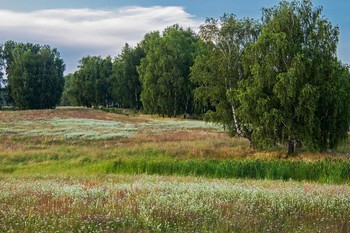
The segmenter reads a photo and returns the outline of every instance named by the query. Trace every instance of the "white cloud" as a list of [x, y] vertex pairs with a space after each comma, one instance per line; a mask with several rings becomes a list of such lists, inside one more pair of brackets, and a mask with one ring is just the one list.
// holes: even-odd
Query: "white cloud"
[[74, 70], [79, 59], [83, 56], [89, 55], [116, 56], [126, 42], [133, 45], [140, 41], [147, 32], [158, 30], [162, 30], [166, 27], [176, 23], [184, 27], [190, 27], [196, 30], [200, 22], [187, 12], [181, 7], [163, 7], [159, 6], [149, 7], [143, 7], [133, 6], [110, 10], [80, 9], [61, 9], [43, 10], [28, 12], [18, 12], [7, 10], [0, 10], [0, 41], [11, 40], [44, 44], [48, 44], [59, 49], [67, 65], [67, 71], [70, 72]]

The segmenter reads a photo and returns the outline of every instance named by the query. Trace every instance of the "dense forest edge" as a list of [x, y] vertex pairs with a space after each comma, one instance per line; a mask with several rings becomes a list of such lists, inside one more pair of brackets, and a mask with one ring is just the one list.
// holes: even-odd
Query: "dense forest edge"
[[150, 32], [134, 47], [125, 44], [121, 54], [115, 57], [88, 56], [81, 59], [77, 71], [64, 77], [65, 66], [57, 49], [53, 49], [49, 46], [9, 41], [0, 46], [0, 81], [1, 85], [0, 106], [10, 106], [15, 109], [50, 109], [60, 105], [93, 107], [112, 112], [116, 108], [131, 109], [145, 113], [168, 117], [202, 118], [222, 125], [230, 135], [242, 137], [249, 141], [251, 147], [257, 150], [263, 150], [283, 147], [289, 156], [301, 151], [322, 152], [333, 150], [349, 138], [350, 112], [350, 68], [336, 57], [340, 30], [324, 17], [322, 7], [314, 7], [310, 0], [289, 2], [283, 1], [271, 8], [263, 9], [261, 21], [248, 18], [238, 19], [234, 14], [226, 14], [218, 19], [209, 18], [200, 27], [198, 33], [175, 24], [162, 31]]

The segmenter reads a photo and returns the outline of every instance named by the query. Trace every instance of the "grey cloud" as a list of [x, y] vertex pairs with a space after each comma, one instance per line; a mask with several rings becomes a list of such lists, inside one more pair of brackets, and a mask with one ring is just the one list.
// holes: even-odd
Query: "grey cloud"
[[0, 10], [0, 16], [3, 20], [0, 21], [0, 41], [11, 40], [44, 44], [48, 44], [59, 49], [67, 65], [67, 72], [71, 72], [76, 68], [77, 62], [82, 56], [89, 55], [115, 56], [119, 53], [123, 45], [127, 42], [132, 45], [134, 45], [143, 38], [144, 34], [151, 31], [162, 30], [166, 27], [176, 23], [184, 27], [190, 27], [196, 30], [200, 22], [191, 15], [186, 12], [182, 7], [163, 7], [159, 6], [149, 7], [143, 7], [133, 6], [107, 10], [83, 9], [57, 9], [41, 10], [29, 12], [18, 12], [6, 10]]

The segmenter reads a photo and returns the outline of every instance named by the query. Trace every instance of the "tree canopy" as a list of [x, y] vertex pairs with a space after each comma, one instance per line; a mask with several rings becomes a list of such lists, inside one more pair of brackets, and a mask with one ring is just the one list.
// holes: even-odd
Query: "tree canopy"
[[3, 57], [5, 63], [9, 92], [9, 94], [17, 107], [24, 109], [32, 109], [53, 108], [59, 103], [64, 85], [63, 73], [65, 68], [64, 64], [57, 49], [51, 49], [48, 45], [42, 46], [37, 44], [25, 43], [17, 43], [12, 41], [8, 41], [4, 45], [2, 57]]
[[240, 82], [239, 99], [240, 103], [239, 115], [247, 121], [253, 130], [253, 142], [260, 148], [275, 144], [288, 144], [288, 153], [292, 154], [297, 145], [313, 150], [324, 150], [335, 147], [339, 141], [346, 136], [349, 124], [349, 85], [348, 73], [341, 63], [337, 60], [336, 53], [339, 31], [338, 27], [333, 27], [329, 21], [322, 16], [322, 7], [314, 8], [310, 0], [292, 2], [282, 1], [275, 7], [263, 10], [263, 24], [261, 34], [255, 43], [249, 45], [244, 55], [243, 64], [248, 78]]
[[126, 44], [123, 49], [121, 54], [117, 57], [113, 63], [113, 70], [111, 78], [111, 94], [114, 102], [116, 106], [131, 108], [136, 109], [140, 109], [142, 105], [140, 98], [141, 90], [141, 84], [137, 70], [137, 68], [140, 64], [141, 60], [144, 56], [144, 51], [139, 45], [133, 48]]
[[221, 123], [229, 130], [231, 134], [245, 137], [250, 140], [250, 131], [244, 123], [243, 119], [237, 116], [236, 111], [239, 104], [235, 99], [235, 94], [237, 90], [239, 82], [244, 78], [241, 60], [242, 55], [248, 44], [256, 40], [259, 32], [259, 24], [250, 18], [238, 19], [233, 15], [226, 14], [219, 19], [215, 19], [211, 18], [207, 19], [205, 24], [200, 27], [199, 35], [203, 41], [199, 54], [196, 58], [191, 73], [192, 79], [198, 86], [195, 91], [196, 100], [199, 101], [208, 108], [213, 107], [213, 111], [208, 111], [206, 115], [208, 119]]
[[71, 79], [68, 87], [67, 93], [70, 97], [71, 102], [76, 105], [82, 105], [87, 107], [98, 106], [98, 105], [107, 106], [110, 102], [110, 94], [109, 89], [110, 85], [109, 81], [112, 71], [112, 61], [110, 57], [103, 59], [98, 56], [88, 56], [81, 59], [79, 67], [79, 70], [75, 72], [72, 76], [67, 78]]
[[193, 104], [192, 83], [189, 77], [192, 64], [198, 47], [197, 38], [191, 30], [185, 30], [175, 25], [166, 29], [162, 35], [158, 32], [147, 34], [141, 44], [142, 49], [145, 51], [145, 57], [141, 59], [141, 63], [138, 69], [140, 80], [143, 86], [141, 94], [141, 99], [143, 106], [145, 112], [150, 113], [171, 116], [191, 112], [192, 102]]

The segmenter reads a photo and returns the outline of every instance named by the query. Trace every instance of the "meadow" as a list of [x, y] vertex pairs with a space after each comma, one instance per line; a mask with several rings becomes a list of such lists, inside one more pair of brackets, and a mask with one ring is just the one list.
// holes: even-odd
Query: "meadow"
[[286, 159], [284, 149], [259, 152], [252, 150], [243, 138], [229, 138], [220, 126], [202, 121], [158, 117], [122, 111], [118, 114], [83, 108], [60, 108], [53, 110], [0, 111], [0, 232], [350, 232], [350, 143], [349, 138], [335, 150], [324, 153], [302, 153]]

